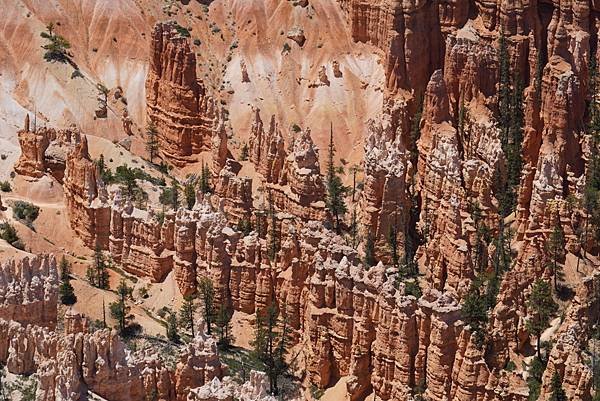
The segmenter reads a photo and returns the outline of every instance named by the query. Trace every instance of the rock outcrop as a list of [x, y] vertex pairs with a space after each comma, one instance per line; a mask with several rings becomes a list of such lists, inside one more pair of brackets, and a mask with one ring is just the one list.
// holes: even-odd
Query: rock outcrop
[[44, 174], [49, 173], [55, 177], [59, 182], [62, 182], [64, 173], [67, 154], [72, 146], [72, 143], [78, 141], [79, 133], [73, 128], [61, 130], [45, 127], [31, 127], [29, 118], [26, 114], [24, 128], [18, 131], [19, 142], [21, 149], [21, 155], [14, 168], [17, 174], [34, 178], [41, 178]]
[[324, 200], [324, 186], [320, 171], [318, 151], [311, 137], [309, 129], [302, 130], [298, 127], [292, 127], [294, 138], [289, 150], [285, 151], [285, 141], [275, 117], [271, 117], [268, 131], [264, 128], [259, 109], [254, 109], [255, 118], [251, 128], [249, 144], [249, 159], [254, 165], [256, 170], [261, 176], [266, 192], [264, 196], [265, 202], [270, 195], [277, 209], [286, 211], [297, 217], [308, 220], [323, 220], [326, 216]]
[[189, 39], [180, 33], [178, 29], [184, 29], [172, 22], [156, 24], [152, 33], [150, 64], [146, 85], [146, 94], [148, 117], [157, 126], [160, 152], [166, 159], [175, 164], [181, 166], [190, 161], [194, 161], [197, 154], [210, 149], [214, 132], [218, 131], [219, 120], [223, 117], [214, 100], [206, 93], [206, 89], [196, 75], [196, 57], [189, 44]]
[[50, 256], [32, 257], [27, 257], [19, 261], [9, 260], [0, 263], [0, 319], [18, 322], [24, 325], [33, 324], [54, 328], [56, 323], [58, 292], [58, 278], [56, 260]]
[[85, 331], [73, 333], [63, 336], [38, 326], [23, 326], [16, 322], [10, 322], [0, 319], [0, 362], [6, 365], [8, 371], [14, 374], [30, 374], [36, 372], [39, 379], [38, 400], [78, 399], [87, 396], [88, 391], [108, 400], [123, 401], [143, 401], [151, 394], [165, 401], [176, 401], [187, 400], [193, 389], [199, 388], [215, 379], [222, 378], [223, 370], [216, 352], [216, 341], [211, 338], [196, 338], [183, 349], [179, 350], [179, 361], [175, 369], [168, 369], [156, 354], [147, 349], [132, 354], [126, 347], [115, 330], [102, 330], [91, 333]]
[[71, 227], [83, 241], [86, 246], [93, 249], [97, 247], [106, 250], [109, 246], [111, 208], [108, 203], [108, 195], [105, 186], [100, 177], [98, 166], [91, 159], [88, 152], [87, 138], [83, 135], [80, 140], [74, 144], [67, 157], [64, 182], [64, 190]]

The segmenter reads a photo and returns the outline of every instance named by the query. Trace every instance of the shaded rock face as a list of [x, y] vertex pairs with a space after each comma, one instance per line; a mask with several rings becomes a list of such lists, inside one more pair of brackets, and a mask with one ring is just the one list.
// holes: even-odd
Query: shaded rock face
[[58, 281], [56, 260], [48, 255], [43, 257], [25, 258], [17, 262], [10, 260], [0, 263], [0, 319], [18, 322], [24, 325], [35, 324], [53, 329], [56, 325], [58, 290]]
[[152, 35], [150, 66], [146, 82], [146, 98], [148, 117], [158, 128], [159, 148], [165, 158], [176, 165], [181, 165], [195, 160], [194, 156], [203, 151], [210, 149], [212, 136], [217, 127], [220, 113], [213, 99], [207, 95], [204, 87], [196, 75], [196, 56], [190, 48], [189, 40], [178, 33], [175, 23], [159, 23], [154, 28]]

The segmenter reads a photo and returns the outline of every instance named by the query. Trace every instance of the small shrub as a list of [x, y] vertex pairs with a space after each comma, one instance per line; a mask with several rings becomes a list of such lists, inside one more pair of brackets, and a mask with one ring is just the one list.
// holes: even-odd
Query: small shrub
[[138, 291], [140, 297], [144, 299], [147, 299], [149, 296], [148, 292], [148, 288], [144, 286], [145, 287], [141, 287]]
[[75, 69], [71, 75], [71, 79], [80, 78], [85, 78], [79, 69]]
[[20, 249], [25, 249], [21, 241], [15, 228], [9, 223], [5, 221], [5, 222], [0, 223], [0, 238], [4, 240], [14, 247]]
[[286, 53], [291, 51], [291, 49], [290, 45], [286, 42], [285, 44], [284, 42], [282, 53]]
[[0, 191], [5, 192], [11, 192], [12, 190], [10, 183], [7, 181], [1, 181], [0, 184]]
[[292, 130], [296, 133], [300, 132], [301, 130], [301, 129], [297, 124], [293, 124], [292, 126]]
[[411, 295], [417, 298], [421, 298], [421, 290], [417, 282], [415, 281], [406, 281], [405, 284], [405, 295]]
[[25, 223], [29, 225], [38, 218], [40, 208], [37, 206], [31, 203], [23, 201], [15, 201], [13, 204], [13, 213], [14, 217], [25, 222]]
[[175, 28], [180, 36], [185, 37], [190, 37], [190, 34], [189, 29], [186, 28], [179, 25], [176, 25]]
[[193, 45], [200, 46], [201, 44], [201, 43], [200, 39], [194, 39], [193, 43], [195, 44]]
[[508, 362], [505, 367], [505, 370], [511, 372], [513, 372], [516, 368], [516, 364], [512, 361], [508, 361]]
[[0, 159], [2, 160], [6, 160], [8, 156], [7, 155], [3, 153], [3, 154], [0, 155]]

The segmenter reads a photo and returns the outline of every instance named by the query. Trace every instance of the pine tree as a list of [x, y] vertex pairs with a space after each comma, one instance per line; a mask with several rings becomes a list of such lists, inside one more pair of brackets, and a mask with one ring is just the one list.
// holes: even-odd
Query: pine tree
[[93, 264], [89, 266], [86, 272], [86, 276], [88, 281], [92, 286], [103, 289], [109, 289], [109, 281], [108, 264], [106, 259], [102, 251], [97, 244], [95, 251]]
[[245, 236], [249, 235], [252, 231], [253, 230], [253, 226], [251, 220], [248, 218], [243, 218], [239, 221], [238, 226], [238, 230], [243, 233], [244, 237]]
[[203, 161], [202, 163], [201, 171], [200, 184], [200, 191], [204, 194], [212, 192], [211, 189], [210, 183], [211, 177], [211, 173], [209, 167]]
[[158, 132], [156, 126], [151, 119], [146, 129], [146, 150], [148, 153], [149, 159], [152, 164], [154, 159], [158, 154], [159, 148], [158, 136]]
[[171, 200], [171, 204], [176, 212], [179, 208], [179, 203], [180, 205], [179, 198], [179, 190], [180, 188], [178, 182], [174, 179], [173, 178], [171, 185], [171, 195], [172, 199]]
[[180, 339], [180, 337], [178, 331], [177, 318], [175, 313], [173, 312], [169, 312], [167, 319], [167, 324], [166, 329], [167, 333], [167, 337], [171, 342], [178, 343]]
[[394, 224], [390, 224], [390, 225], [387, 237], [388, 245], [390, 249], [391, 261], [394, 267], [398, 268], [399, 266], [398, 240], [398, 232], [397, 227], [395, 221]]
[[370, 230], [367, 235], [365, 247], [364, 263], [367, 270], [378, 263], [375, 257], [375, 244], [373, 236]]
[[214, 305], [214, 300], [215, 296], [214, 291], [214, 287], [212, 281], [207, 277], [203, 277], [199, 280], [198, 287], [203, 303], [203, 315], [206, 325], [207, 333], [209, 336], [212, 332], [212, 325], [214, 321], [215, 312]]
[[59, 296], [62, 304], [67, 305], [72, 305], [77, 302], [77, 298], [74, 292], [74, 289], [70, 282], [71, 278], [70, 266], [65, 257], [63, 256], [60, 263], [60, 276], [61, 282], [59, 288]]
[[131, 296], [133, 289], [127, 285], [125, 279], [121, 279], [117, 291], [118, 299], [114, 302], [109, 305], [110, 312], [112, 317], [118, 322], [118, 328], [120, 333], [124, 334], [127, 327], [127, 323], [129, 316], [130, 307], [127, 302], [128, 298]]
[[279, 312], [277, 307], [272, 303], [266, 311], [258, 310], [257, 314], [254, 338], [251, 345], [253, 346], [252, 356], [254, 360], [262, 366], [269, 380], [269, 393], [276, 396], [280, 393], [279, 380], [287, 371], [289, 367], [286, 361], [286, 357], [290, 341], [290, 329], [286, 319], [279, 319]]
[[528, 370], [528, 375], [527, 382], [529, 390], [529, 394], [528, 401], [537, 401], [539, 397], [541, 389], [542, 379], [544, 372], [546, 368], [546, 362], [537, 356], [535, 356], [532, 360]]
[[249, 149], [247, 144], [245, 142], [241, 150], [240, 160], [243, 161], [247, 161], [249, 156]]
[[348, 191], [348, 188], [344, 186], [341, 179], [337, 174], [334, 162], [335, 150], [333, 139], [333, 129], [331, 125], [330, 140], [328, 151], [328, 160], [326, 180], [327, 197], [326, 198], [326, 206], [330, 214], [334, 220], [334, 226], [337, 233], [341, 233], [341, 225], [340, 221], [346, 213], [347, 209], [344, 198]]
[[483, 215], [478, 203], [474, 202], [471, 206], [471, 216], [474, 222], [475, 229], [475, 243], [473, 247], [473, 264], [475, 272], [481, 272], [487, 269], [487, 245], [490, 239], [489, 229], [488, 228], [483, 221]]
[[467, 323], [475, 334], [479, 345], [482, 345], [484, 336], [483, 330], [484, 330], [488, 320], [487, 311], [488, 310], [485, 299], [481, 293], [481, 283], [476, 279], [471, 285], [469, 291], [463, 300], [462, 309], [462, 313], [465, 323]]
[[498, 97], [499, 119], [501, 134], [501, 141], [502, 149], [506, 151], [509, 141], [508, 133], [510, 124], [510, 105], [511, 101], [510, 96], [510, 69], [508, 48], [503, 27], [500, 32], [498, 56], [499, 66], [499, 88]]
[[549, 266], [551, 270], [553, 278], [555, 291], [559, 291], [558, 284], [564, 277], [563, 268], [559, 262], [564, 256], [565, 249], [564, 234], [559, 221], [554, 226], [553, 230], [546, 242], [546, 248], [550, 258]]
[[562, 387], [562, 381], [560, 375], [555, 371], [552, 377], [551, 384], [551, 395], [548, 401], [568, 401], [565, 391]]
[[193, 295], [185, 296], [180, 310], [179, 317], [179, 321], [184, 328], [191, 331], [192, 338], [196, 338], [195, 337], [194, 316], [197, 309], [195, 302], [195, 298]]
[[193, 177], [189, 177], [184, 186], [184, 195], [186, 202], [186, 203], [188, 210], [192, 210], [195, 204], [196, 200], [196, 182], [195, 177], [191, 176]]
[[549, 284], [545, 280], [538, 279], [533, 285], [531, 293], [527, 301], [527, 305], [530, 315], [526, 323], [526, 328], [530, 334], [536, 336], [537, 343], [537, 355], [541, 360], [541, 348], [540, 341], [542, 332], [548, 327], [551, 317], [558, 311], [558, 306], [552, 298], [552, 292]]
[[405, 226], [404, 233], [404, 248], [403, 259], [401, 269], [402, 273], [406, 276], [416, 276], [418, 273], [418, 267], [415, 261], [415, 241], [409, 228]]
[[358, 224], [357, 217], [356, 208], [353, 208], [352, 215], [352, 219], [350, 228], [351, 240], [351, 244], [352, 248], [356, 248], [357, 244], [358, 236]]
[[278, 254], [281, 246], [281, 242], [280, 233], [278, 229], [278, 222], [273, 199], [271, 191], [270, 190], [268, 195], [269, 209], [268, 215], [269, 213], [270, 222], [269, 226], [270, 230], [268, 250], [269, 254], [269, 258], [271, 261], [275, 261]]
[[507, 162], [506, 176], [501, 176], [497, 170], [495, 180], [500, 184], [495, 192], [500, 204], [500, 212], [502, 216], [507, 216], [515, 209], [517, 199], [516, 190], [520, 182], [522, 163], [521, 147], [523, 140], [524, 113], [523, 108], [523, 85], [518, 74], [511, 74], [510, 60], [506, 38], [502, 29], [500, 36], [498, 53], [500, 77], [498, 96], [498, 117], [501, 134], [501, 146]]
[[102, 83], [97, 83], [96, 87], [98, 91], [97, 99], [99, 108], [96, 112], [96, 118], [106, 118], [108, 110], [108, 99], [109, 89]]
[[39, 35], [49, 42], [41, 47], [45, 50], [44, 59], [49, 62], [58, 62], [65, 63], [69, 61], [69, 55], [68, 51], [72, 45], [62, 36], [55, 33], [54, 30], [54, 23], [50, 22], [46, 27], [47, 32], [43, 32]]
[[226, 350], [230, 348], [234, 340], [232, 332], [232, 323], [231, 325], [232, 313], [225, 305], [221, 304], [217, 312], [215, 319], [215, 330], [217, 335], [218, 341], [218, 345], [221, 350]]
[[498, 236], [494, 241], [495, 247], [494, 260], [493, 258], [494, 275], [498, 276], [509, 269], [511, 265], [511, 247], [510, 249], [511, 234], [510, 230], [506, 229], [504, 225], [504, 219], [499, 218], [498, 230]]

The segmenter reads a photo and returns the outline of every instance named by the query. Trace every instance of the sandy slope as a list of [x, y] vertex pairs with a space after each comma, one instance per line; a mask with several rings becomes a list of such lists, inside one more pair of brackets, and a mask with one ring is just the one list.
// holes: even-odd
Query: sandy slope
[[[314, 1], [306, 8], [295, 6], [289, 1], [267, 0], [215, 0], [208, 9], [195, 0], [186, 5], [175, 1], [171, 7], [161, 0], [0, 0], [0, 52], [0, 152], [9, 155], [8, 159], [0, 162], [0, 179], [6, 173], [18, 155], [15, 136], [27, 112], [38, 111], [38, 125], [67, 126], [74, 123], [86, 133], [118, 141], [125, 137], [119, 107], [109, 112], [108, 119], [94, 119], [98, 82], [110, 88], [122, 87], [127, 103], [126, 107], [135, 124], [134, 133], [145, 127], [145, 81], [148, 65], [149, 39], [154, 22], [174, 19], [190, 29], [193, 46], [198, 58], [198, 77], [203, 80], [213, 95], [228, 104], [234, 133], [231, 143], [232, 148], [246, 141], [251, 119], [251, 105], [261, 107], [264, 121], [276, 114], [286, 135], [292, 123], [311, 128], [317, 144], [324, 150], [331, 121], [335, 122], [336, 140], [340, 158], [355, 160], [362, 151], [361, 141], [367, 120], [381, 110], [383, 73], [378, 54], [369, 46], [353, 42], [335, 0]], [[85, 77], [73, 78], [73, 67], [66, 64], [44, 62], [41, 46], [46, 42], [39, 36], [48, 22], [55, 22], [57, 31], [71, 42], [73, 59]], [[296, 27], [304, 29], [306, 43], [301, 47], [287, 37], [287, 32]], [[330, 84], [314, 87], [321, 67], [325, 67]], [[250, 82], [241, 81], [241, 60], [247, 65]], [[333, 61], [339, 62], [343, 75], [340, 79], [333, 76]], [[284, 43], [290, 46], [290, 52], [283, 52]], [[133, 149], [144, 151], [138, 144]]]

